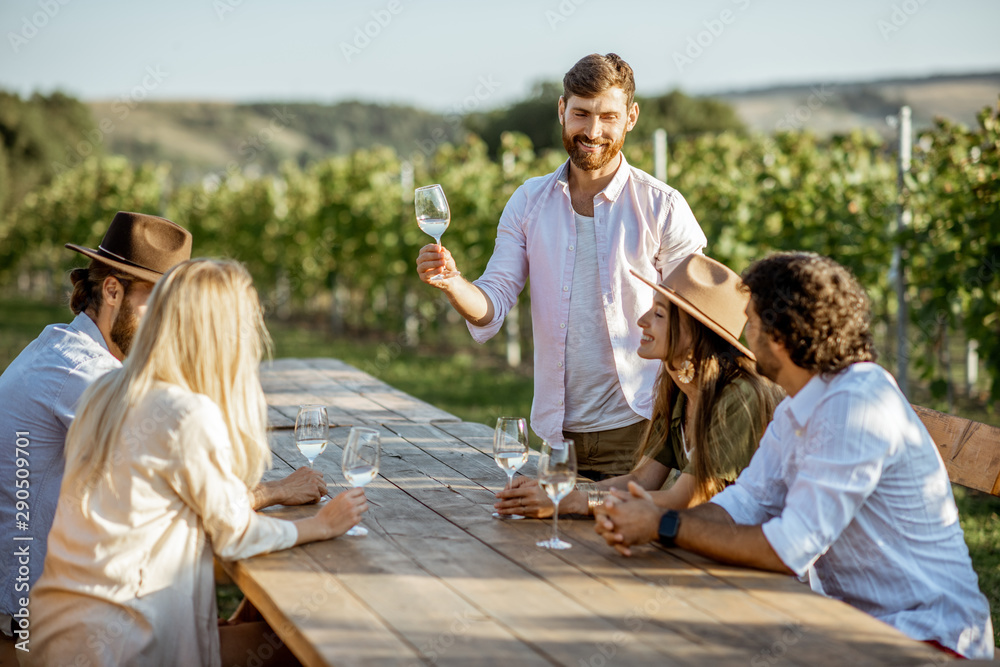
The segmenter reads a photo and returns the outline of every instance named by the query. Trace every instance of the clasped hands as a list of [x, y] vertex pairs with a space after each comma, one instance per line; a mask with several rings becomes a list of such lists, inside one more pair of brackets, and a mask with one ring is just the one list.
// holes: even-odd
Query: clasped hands
[[[648, 492], [635, 482], [629, 482], [628, 492], [612, 488], [603, 505], [596, 508], [595, 531], [623, 556], [633, 555], [630, 547], [651, 542], [658, 538], [659, 520], [665, 510], [657, 506]], [[499, 513], [511, 515], [516, 514], [536, 518], [552, 517], [554, 506], [535, 480], [525, 477], [516, 477], [509, 487], [496, 493], [497, 501], [494, 506]], [[587, 514], [586, 495], [574, 490], [559, 506], [566, 513]]]

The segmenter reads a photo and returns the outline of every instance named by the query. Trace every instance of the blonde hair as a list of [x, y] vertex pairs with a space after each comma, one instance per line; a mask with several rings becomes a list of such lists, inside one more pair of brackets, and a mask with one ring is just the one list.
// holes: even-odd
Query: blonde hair
[[266, 435], [266, 404], [259, 380], [259, 361], [270, 348], [270, 338], [263, 323], [262, 308], [248, 272], [239, 262], [195, 258], [178, 265], [165, 274], [154, 288], [132, 349], [122, 368], [103, 376], [83, 394], [76, 417], [67, 434], [65, 479], [84, 482], [83, 496], [97, 484], [110, 479], [111, 465], [123, 462], [125, 446], [142, 446], [139, 437], [124, 444], [121, 429], [127, 415], [145, 396], [156, 382], [165, 382], [208, 397], [220, 408], [232, 445], [233, 472], [250, 487], [256, 486], [271, 460]]

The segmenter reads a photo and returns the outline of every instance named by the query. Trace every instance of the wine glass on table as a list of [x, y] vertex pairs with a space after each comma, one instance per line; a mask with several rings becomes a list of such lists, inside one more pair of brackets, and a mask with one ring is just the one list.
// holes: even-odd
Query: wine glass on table
[[[497, 421], [494, 434], [493, 446], [494, 458], [498, 466], [506, 473], [508, 478], [505, 489], [510, 488], [514, 474], [528, 461], [529, 453], [526, 419], [522, 418], [500, 417]], [[525, 517], [517, 514], [509, 515], [494, 512], [492, 517], [500, 519], [522, 519]]]
[[[370, 428], [354, 427], [350, 431], [347, 445], [343, 453], [341, 466], [344, 477], [352, 487], [362, 487], [370, 482], [377, 476], [379, 471], [381, 450], [379, 431]], [[358, 524], [347, 531], [345, 535], [358, 536], [368, 535], [368, 530]]]
[[536, 546], [553, 549], [571, 549], [571, 544], [558, 538], [559, 503], [575, 486], [577, 470], [577, 464], [573, 440], [546, 441], [543, 445], [538, 470], [538, 482], [555, 506], [553, 517], [553, 535], [551, 539], [537, 542]]
[[295, 426], [295, 441], [299, 450], [307, 460], [309, 467], [313, 467], [314, 460], [324, 451], [328, 442], [328, 435], [329, 425], [326, 407], [321, 405], [300, 405], [298, 411]]
[[321, 405], [300, 405], [296, 419], [295, 428], [295, 441], [298, 449], [306, 459], [310, 468], [313, 468], [314, 461], [325, 449], [328, 443], [329, 422], [326, 407]]
[[[434, 238], [436, 244], [440, 245], [441, 237], [450, 224], [450, 209], [442, 187], [438, 184], [420, 187], [415, 190], [414, 201], [415, 212], [418, 225], [422, 231]], [[441, 272], [431, 277], [430, 280], [441, 280], [444, 276], [445, 270], [443, 266]]]

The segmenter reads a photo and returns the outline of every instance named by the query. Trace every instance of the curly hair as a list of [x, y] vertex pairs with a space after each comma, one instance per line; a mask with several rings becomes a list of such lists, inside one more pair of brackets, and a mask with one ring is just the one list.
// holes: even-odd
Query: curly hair
[[869, 300], [864, 290], [850, 271], [830, 258], [807, 252], [779, 252], [754, 262], [742, 273], [742, 280], [750, 295], [761, 324], [761, 332], [783, 346], [796, 366], [822, 374], [836, 374], [856, 362], [875, 361], [877, 357], [870, 328], [871, 313]]

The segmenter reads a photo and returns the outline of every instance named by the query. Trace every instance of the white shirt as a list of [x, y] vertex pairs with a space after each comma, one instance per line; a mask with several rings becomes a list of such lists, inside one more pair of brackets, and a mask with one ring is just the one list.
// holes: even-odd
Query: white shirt
[[[574, 213], [568, 188], [568, 161], [554, 173], [527, 180], [508, 201], [498, 227], [495, 250], [482, 277], [475, 282], [491, 300], [495, 313], [493, 321], [484, 327], [468, 326], [475, 341], [483, 343], [499, 331], [529, 277], [534, 344], [534, 395], [531, 417], [532, 429], [543, 439], [561, 438], [565, 409], [565, 372], [567, 328], [577, 239]], [[636, 321], [652, 305], [653, 291], [630, 274], [630, 268], [656, 283], [681, 259], [704, 248], [707, 240], [682, 194], [642, 171], [629, 166], [622, 155], [620, 167], [607, 187], [594, 198], [594, 218], [601, 294], [600, 301], [623, 394], [633, 412], [647, 419], [652, 415], [652, 392], [660, 362], [638, 358], [636, 352], [642, 335]]]
[[213, 563], [213, 552], [223, 559], [234, 560], [292, 546], [298, 537], [293, 523], [254, 513], [247, 485], [232, 472], [233, 449], [221, 413], [210, 399], [161, 382], [128, 413], [114, 453], [110, 484], [102, 481], [92, 488], [85, 509], [82, 499], [85, 482], [64, 479], [42, 575], [30, 593], [30, 653], [20, 654], [21, 665], [57, 665], [82, 660], [91, 665], [220, 665]]
[[734, 484], [712, 499], [742, 525], [763, 525], [764, 535], [780, 559], [800, 577], [812, 568], [825, 594], [851, 604], [919, 640], [935, 640], [969, 658], [993, 658], [993, 636], [988, 602], [980, 591], [958, 519], [946, 468], [929, 434], [889, 374], [875, 363], [857, 363], [828, 380], [816, 375], [800, 392], [780, 403], [753, 459]]
[[614, 355], [601, 305], [601, 295], [594, 218], [576, 214], [576, 257], [570, 294], [570, 306], [566, 342], [566, 391], [563, 429], [570, 432], [591, 433], [624, 427], [642, 420], [630, 407], [622, 391], [614, 361]]

